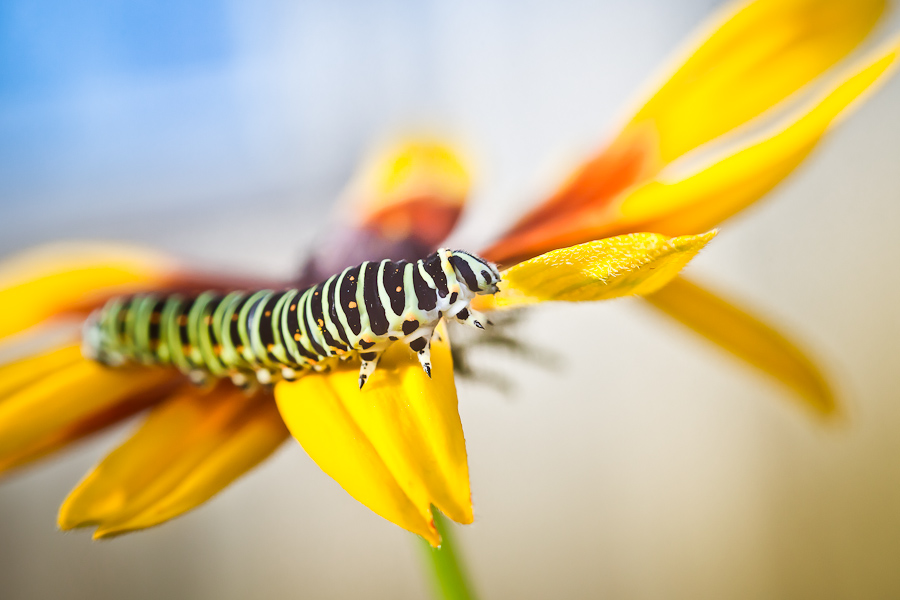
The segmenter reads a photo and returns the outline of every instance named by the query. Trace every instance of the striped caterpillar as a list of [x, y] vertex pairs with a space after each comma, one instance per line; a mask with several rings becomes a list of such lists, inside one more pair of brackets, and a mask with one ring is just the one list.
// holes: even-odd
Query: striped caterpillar
[[145, 294], [113, 298], [91, 315], [84, 327], [83, 354], [110, 366], [132, 363], [175, 366], [199, 385], [211, 378], [229, 377], [239, 387], [252, 387], [254, 378], [262, 385], [295, 378], [305, 372], [325, 370], [329, 358], [349, 359], [358, 354], [360, 358], [359, 384], [360, 390], [375, 369], [380, 355], [395, 341], [407, 344], [416, 353], [425, 373], [431, 377], [430, 340], [441, 317], [454, 318], [463, 323], [483, 330], [486, 319], [468, 306], [474, 295], [497, 293], [500, 274], [494, 265], [467, 252], [442, 249], [415, 263], [400, 261], [364, 262], [305, 290], [234, 292], [225, 295], [207, 291], [196, 296]]

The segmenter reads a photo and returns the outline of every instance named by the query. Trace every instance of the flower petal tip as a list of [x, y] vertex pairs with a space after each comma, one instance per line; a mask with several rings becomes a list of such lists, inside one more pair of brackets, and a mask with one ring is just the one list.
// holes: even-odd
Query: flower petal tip
[[700, 243], [704, 245], [716, 237], [719, 233], [719, 229], [713, 229], [705, 233], [694, 236], [683, 236], [685, 237], [694, 239], [696, 243]]
[[471, 502], [463, 504], [456, 502], [449, 502], [445, 500], [437, 506], [441, 513], [449, 519], [461, 525], [468, 525], [474, 523], [474, 514]]
[[823, 378], [806, 388], [793, 387], [803, 400], [804, 404], [823, 425], [839, 429], [848, 425], [851, 419], [846, 407], [837, 397]]
[[69, 531], [90, 525], [88, 523], [83, 523], [78, 519], [73, 517], [69, 511], [67, 503], [64, 502], [59, 511], [57, 518], [57, 527], [62, 531]]
[[72, 531], [76, 529], [85, 527], [90, 524], [84, 524], [76, 521], [64, 520], [61, 515], [57, 521], [57, 526], [59, 530], [65, 532]]
[[427, 541], [432, 548], [436, 549], [440, 548], [442, 541], [440, 534], [437, 529], [434, 519], [432, 517], [428, 522], [427, 532], [419, 534], [426, 541]]
[[671, 237], [653, 233], [636, 233], [597, 240], [551, 251], [518, 264], [502, 272], [502, 291], [478, 303], [478, 309], [508, 308], [538, 302], [555, 301], [575, 302], [604, 300], [633, 295], [646, 295], [663, 287], [675, 277], [718, 232], [714, 229], [702, 234]]
[[120, 535], [126, 532], [122, 532], [113, 530], [109, 530], [99, 527], [92, 533], [92, 541], [102, 541], [109, 540]]
[[718, 235], [719, 229], [713, 229], [705, 233], [693, 235], [686, 235], [671, 238], [671, 244], [675, 251], [691, 253], [692, 256], [701, 250]]
[[348, 363], [320, 376], [303, 378], [291, 383], [279, 383], [274, 390], [278, 407], [288, 428], [313, 460], [352, 496], [384, 518], [423, 537], [434, 547], [440, 543], [439, 534], [433, 523], [432, 504], [459, 522], [471, 522], [470, 490], [464, 438], [458, 412], [450, 350], [445, 336], [432, 342], [432, 379], [423, 372], [416, 356], [405, 347], [395, 345], [388, 349], [361, 394], [358, 388], [358, 365]]
[[808, 411], [825, 422], [836, 423], [846, 422], [846, 412], [817, 363], [810, 355], [776, 328], [737, 303], [680, 275], [646, 298], [654, 306], [747, 364], [770, 376], [791, 390]]
[[264, 394], [248, 396], [226, 383], [208, 391], [186, 386], [174, 393], [152, 411], [142, 425], [118, 448], [97, 465], [67, 497], [59, 511], [58, 524], [62, 530], [95, 526], [94, 539], [106, 538], [158, 525], [193, 509], [209, 499], [274, 452], [288, 436], [271, 396]]

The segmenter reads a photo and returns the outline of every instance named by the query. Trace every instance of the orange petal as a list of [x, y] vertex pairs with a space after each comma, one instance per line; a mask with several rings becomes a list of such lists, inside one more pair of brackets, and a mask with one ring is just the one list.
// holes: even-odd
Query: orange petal
[[807, 407], [822, 416], [834, 416], [839, 414], [839, 406], [827, 382], [813, 361], [800, 349], [776, 330], [744, 310], [689, 281], [679, 276], [669, 284], [646, 298], [651, 304], [747, 363], [761, 370], [787, 386], [797, 393]]
[[60, 509], [59, 524], [62, 529], [96, 525], [95, 539], [154, 526], [190, 510], [206, 501], [271, 454], [288, 436], [270, 395], [261, 393], [251, 398], [225, 382], [214, 389], [205, 391], [188, 385], [154, 410], [134, 434], [96, 466], [71, 493]]
[[661, 165], [658, 156], [656, 133], [650, 128], [633, 127], [598, 155], [580, 167], [554, 195], [524, 216], [494, 244], [480, 253], [486, 259], [504, 265], [512, 265], [553, 248], [546, 242], [547, 232], [559, 227], [558, 222], [565, 223], [570, 216], [586, 209], [594, 210], [609, 203], [620, 193], [632, 185], [657, 173]]
[[0, 322], [0, 338], [14, 334], [67, 311], [81, 310], [93, 299], [103, 301], [107, 296], [166, 284], [174, 266], [171, 262], [156, 254], [129, 246], [105, 244], [51, 244], [17, 255], [0, 264], [0, 314], [5, 315]]
[[625, 235], [591, 242], [553, 251], [515, 265], [501, 273], [500, 292], [491, 296], [479, 296], [473, 304], [479, 310], [516, 307], [538, 302], [557, 301], [578, 302], [604, 300], [626, 296], [652, 293], [672, 280], [697, 253], [717, 234], [713, 231], [702, 235], [671, 238], [657, 234], [645, 233]]
[[352, 496], [381, 516], [437, 545], [440, 539], [432, 521], [431, 503], [456, 522], [469, 523], [473, 520], [464, 437], [459, 417], [449, 343], [434, 339], [431, 352], [433, 380], [423, 373], [414, 353], [405, 346], [395, 343], [385, 354], [363, 390], [358, 389], [358, 365], [343, 365], [332, 373], [304, 377], [297, 382], [277, 384], [276, 393], [279, 409], [290, 431], [314, 461]]
[[[18, 386], [0, 402], [0, 474], [48, 453], [137, 411], [156, 401], [181, 377], [173, 371], [161, 369], [133, 368], [110, 369], [83, 358], [77, 358], [71, 362], [59, 361], [63, 355], [70, 359], [71, 349], [4, 366], [4, 372], [13, 374], [10, 380], [18, 378], [15, 370], [20, 368], [32, 374], [44, 373], [23, 386]], [[40, 364], [42, 360], [55, 367], [54, 372], [47, 374]]]

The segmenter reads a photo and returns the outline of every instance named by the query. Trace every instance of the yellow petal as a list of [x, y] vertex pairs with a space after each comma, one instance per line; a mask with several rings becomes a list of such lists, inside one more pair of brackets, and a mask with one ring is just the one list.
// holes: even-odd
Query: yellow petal
[[0, 365], [0, 403], [7, 396], [31, 383], [60, 369], [83, 359], [79, 345], [70, 345], [60, 348], [56, 348], [8, 364]]
[[60, 509], [59, 527], [67, 529], [97, 524], [96, 539], [157, 525], [200, 505], [268, 456], [288, 437], [270, 395], [260, 394], [251, 398], [225, 383], [207, 392], [189, 385], [156, 408], [134, 434], [96, 466], [71, 493]]
[[[25, 463], [120, 419], [154, 402], [171, 387], [178, 376], [172, 371], [161, 369], [132, 368], [110, 369], [83, 358], [79, 358], [13, 392], [0, 401], [0, 473]], [[57, 360], [51, 354], [47, 360]]]
[[682, 277], [677, 277], [668, 285], [646, 297], [651, 304], [739, 358], [770, 375], [796, 392], [803, 400], [806, 406], [821, 416], [834, 416], [839, 413], [839, 407], [833, 394], [822, 374], [810, 358], [801, 350], [777, 331], [754, 316]]
[[210, 499], [238, 478], [256, 466], [269, 456], [287, 439], [289, 435], [272, 399], [268, 398], [243, 417], [241, 423], [191, 472], [169, 492], [132, 518], [118, 523], [104, 523], [95, 531], [94, 538], [106, 537], [157, 525], [188, 512]]
[[595, 301], [651, 293], [669, 282], [717, 233], [713, 231], [702, 235], [671, 238], [658, 234], [646, 233], [632, 234], [609, 238], [552, 251], [521, 263], [501, 272], [500, 292], [492, 296], [479, 296], [475, 307], [482, 310], [513, 307], [545, 301]]
[[[689, 229], [662, 228], [647, 220], [641, 223], [620, 218], [614, 204], [624, 191], [657, 176], [666, 165], [687, 152], [742, 125], [776, 105], [819, 76], [864, 39], [884, 9], [884, 0], [764, 0], [732, 4], [702, 30], [670, 77], [611, 142], [577, 170], [548, 200], [530, 211], [481, 255], [507, 267], [556, 248], [629, 232], [653, 231], [674, 235], [709, 230], [717, 220]], [[646, 208], [665, 210], [665, 197]]]
[[759, 199], [780, 182], [802, 162], [838, 117], [844, 116], [848, 107], [877, 82], [883, 81], [896, 62], [900, 45], [895, 41], [887, 52], [880, 54], [833, 89], [811, 109], [774, 135], [747, 147], [701, 171], [677, 181], [656, 181], [640, 187], [624, 198], [619, 208], [619, 215], [613, 219], [597, 216], [598, 227], [591, 232], [604, 234], [639, 229], [649, 229], [670, 235], [702, 231], [714, 226]]
[[886, 52], [880, 52], [827, 93], [823, 98], [778, 132], [688, 176], [675, 180], [661, 178], [633, 188], [611, 205], [591, 206], [555, 220], [546, 220], [499, 242], [487, 256], [495, 259], [500, 256], [518, 260], [557, 248], [636, 231], [652, 231], [672, 236], [708, 230], [758, 200], [785, 178], [804, 160], [831, 126], [848, 113], [848, 108], [865, 93], [884, 81], [894, 66], [900, 50], [900, 42], [893, 41]]
[[344, 365], [329, 374], [307, 376], [296, 382], [278, 384], [275, 393], [282, 416], [292, 434], [316, 463], [352, 496], [381, 516], [437, 545], [440, 539], [432, 521], [431, 503], [456, 522], [469, 523], [473, 520], [464, 437], [459, 417], [449, 343], [434, 339], [431, 352], [433, 380], [423, 373], [414, 353], [405, 346], [395, 343], [385, 354], [363, 390], [358, 390], [358, 365]]
[[752, 119], [783, 100], [820, 75], [846, 55], [866, 37], [885, 9], [885, 0], [760, 0], [733, 4], [706, 26], [696, 38], [702, 41], [685, 52], [687, 58], [636, 114], [625, 131], [651, 126], [657, 133], [660, 158], [664, 164]]
[[158, 255], [128, 246], [100, 244], [54, 244], [29, 251], [13, 257], [0, 264], [0, 315], [0, 338], [14, 334], [61, 313], [81, 308], [92, 299], [160, 284], [166, 281], [173, 270], [173, 264]]

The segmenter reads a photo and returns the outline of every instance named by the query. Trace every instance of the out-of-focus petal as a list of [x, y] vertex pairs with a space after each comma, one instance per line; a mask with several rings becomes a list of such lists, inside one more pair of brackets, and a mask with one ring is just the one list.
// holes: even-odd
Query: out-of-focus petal
[[[525, 215], [492, 246], [482, 252], [486, 258], [508, 266], [554, 248], [626, 231], [621, 228], [610, 234], [576, 235], [588, 212], [593, 228], [614, 215], [601, 212], [624, 190], [657, 174], [667, 163], [769, 110], [827, 70], [865, 38], [884, 10], [885, 0], [762, 0], [732, 4], [699, 31], [672, 73], [606, 148], [580, 167], [552, 197]], [[643, 230], [661, 231], [652, 226]]]
[[271, 455], [289, 436], [273, 399], [267, 398], [265, 402], [258, 403], [253, 410], [243, 417], [241, 422], [229, 436], [221, 440], [217, 448], [207, 457], [173, 489], [142, 512], [123, 522], [102, 524], [95, 532], [95, 538], [106, 537], [157, 525], [188, 512], [211, 498]]
[[59, 526], [64, 529], [96, 525], [95, 538], [106, 537], [160, 524], [200, 505], [272, 453], [288, 436], [271, 396], [261, 393], [251, 398], [224, 382], [216, 388], [205, 391], [188, 385], [154, 410], [140, 427], [127, 441], [101, 461], [70, 494], [60, 509]]
[[705, 234], [672, 238], [652, 233], [638, 233], [609, 238], [552, 251], [516, 265], [501, 273], [500, 292], [491, 296], [479, 296], [474, 304], [479, 309], [486, 310], [515, 307], [539, 302], [556, 301], [595, 301], [654, 292], [674, 278], [678, 273], [717, 233], [713, 231]]
[[387, 258], [415, 260], [434, 251], [453, 229], [464, 207], [471, 183], [469, 174], [460, 156], [447, 144], [431, 140], [416, 139], [405, 141], [383, 149], [364, 165], [360, 173], [348, 187], [340, 221], [320, 242], [303, 272], [305, 284], [319, 281], [349, 266], [368, 260]]
[[820, 75], [854, 49], [869, 33], [884, 11], [885, 0], [759, 0], [732, 4], [703, 28], [696, 37], [701, 43], [690, 45], [685, 54], [687, 58], [636, 114], [626, 129], [651, 127], [657, 134], [660, 160], [664, 164], [754, 118], [780, 102]]
[[32, 374], [44, 370], [35, 362], [45, 360], [56, 368], [53, 373], [33, 379], [26, 385], [19, 387], [0, 400], [0, 474], [21, 465], [114, 422], [156, 401], [171, 388], [180, 376], [173, 371], [161, 369], [133, 368], [109, 369], [82, 357], [62, 364], [58, 359], [70, 350], [59, 355], [52, 353], [4, 367], [4, 371], [13, 375], [19, 366]]
[[358, 366], [346, 365], [328, 374], [305, 377], [296, 382], [278, 384], [275, 393], [282, 416], [291, 432], [317, 464], [352, 496], [381, 516], [437, 545], [441, 541], [432, 521], [431, 503], [456, 522], [469, 523], [473, 520], [464, 437], [458, 413], [452, 361], [445, 331], [443, 341], [433, 340], [431, 353], [433, 379], [423, 373], [414, 353], [405, 346], [396, 343], [387, 351], [363, 390], [358, 389]]
[[572, 215], [584, 210], [595, 210], [613, 200], [617, 195], [633, 185], [655, 175], [660, 169], [656, 132], [649, 127], [632, 127], [596, 156], [580, 167], [550, 198], [526, 214], [494, 244], [480, 253], [483, 257], [503, 265], [510, 265], [538, 254], [532, 247], [548, 249], [539, 236], [536, 240], [531, 231], [537, 230], [540, 235], [553, 230], [558, 222], [566, 223]]
[[805, 405], [821, 416], [833, 417], [840, 413], [839, 406], [827, 382], [812, 360], [799, 348], [773, 328], [734, 304], [681, 277], [677, 277], [670, 284], [645, 298], [654, 306], [744, 361], [768, 374], [789, 387], [803, 399]]
[[83, 360], [80, 347], [76, 345], [69, 345], [59, 348], [54, 348], [12, 363], [0, 365], [0, 403], [7, 396], [23, 387], [74, 363]]
[[653, 225], [604, 227], [608, 221], [616, 221], [618, 215], [610, 206], [625, 189], [654, 177], [667, 164], [691, 150], [742, 125], [775, 106], [826, 71], [865, 38], [884, 10], [885, 0], [761, 0], [730, 5], [700, 31], [670, 75], [611, 143], [574, 173], [551, 198], [528, 213], [482, 254], [492, 261], [508, 266], [552, 249], [631, 231], [655, 231], [676, 235], [712, 228], [715, 222], [690, 230], [663, 230]]
[[894, 42], [889, 51], [879, 55], [834, 88], [810, 109], [774, 135], [747, 147], [695, 174], [674, 182], [656, 181], [640, 187], [624, 198], [618, 208], [619, 216], [607, 226], [617, 231], [649, 228], [670, 235], [702, 230], [716, 225], [759, 199], [785, 178], [805, 159], [829, 128], [846, 113], [849, 106], [878, 82], [882, 82], [895, 65], [900, 49], [900, 44]]
[[[358, 192], [363, 210], [362, 223], [376, 227], [388, 238], [425, 235], [439, 237], [433, 241], [438, 242], [447, 234], [454, 221], [436, 224], [416, 221], [414, 213], [406, 216], [413, 222], [396, 220], [391, 216], [397, 214], [393, 209], [398, 206], [408, 205], [418, 200], [426, 200], [434, 204], [441, 204], [459, 210], [466, 200], [471, 183], [470, 177], [460, 158], [452, 148], [440, 141], [408, 140], [379, 154], [365, 171]], [[443, 229], [443, 235], [433, 234], [439, 229]], [[417, 231], [418, 226], [426, 228], [425, 232]]]
[[0, 263], [0, 325], [0, 338], [22, 331], [47, 319], [68, 311], [84, 309], [93, 298], [101, 301], [111, 295], [163, 285], [168, 282], [176, 267], [172, 262], [157, 254], [125, 245], [86, 243], [62, 243], [45, 246], [25, 252]]
[[512, 261], [525, 259], [537, 253], [590, 240], [636, 231], [653, 231], [669, 235], [679, 235], [707, 230], [758, 200], [791, 173], [807, 156], [833, 124], [846, 115], [849, 109], [861, 95], [883, 82], [895, 65], [900, 45], [895, 40], [886, 51], [879, 52], [835, 86], [821, 99], [773, 135], [749, 145], [727, 157], [690, 175], [676, 180], [658, 179], [634, 188], [611, 205], [583, 210], [574, 215], [537, 225], [519, 234], [501, 241], [501, 252]]

